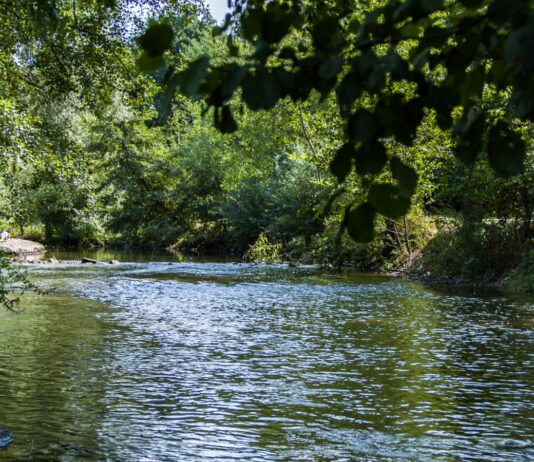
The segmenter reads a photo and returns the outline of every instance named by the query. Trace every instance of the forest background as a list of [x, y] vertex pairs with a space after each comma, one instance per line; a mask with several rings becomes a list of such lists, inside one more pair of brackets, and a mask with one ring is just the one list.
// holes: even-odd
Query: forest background
[[[465, 82], [458, 86], [459, 102], [451, 108], [451, 124], [442, 123], [438, 112], [424, 107], [408, 143], [394, 128], [368, 159], [345, 156], [346, 125], [340, 114], [341, 92], [332, 88], [343, 81], [343, 69], [331, 60], [317, 70], [332, 86], [326, 89], [315, 83], [305, 97], [279, 94], [269, 100], [269, 84], [256, 64], [256, 94], [265, 95], [259, 101], [250, 96], [251, 88], [232, 88], [222, 106], [212, 103], [190, 77], [210, 79], [204, 56], [209, 56], [213, 67], [235, 63], [233, 70], [248, 69], [247, 59], [281, 67], [287, 57], [277, 51], [293, 47], [296, 54], [318, 49], [318, 37], [305, 28], [289, 28], [265, 50], [258, 46], [263, 34], [248, 32], [238, 3], [221, 29], [201, 1], [20, 1], [1, 3], [0, 26], [5, 33], [0, 40], [0, 228], [9, 228], [14, 235], [62, 247], [112, 246], [136, 248], [172, 248], [191, 254], [232, 256], [255, 261], [299, 261], [369, 270], [406, 272], [482, 282], [503, 281], [511, 291], [534, 291], [534, 261], [532, 230], [534, 182], [533, 126], [528, 117], [517, 117], [510, 105], [511, 87], [473, 78], [473, 62], [464, 63]], [[483, 111], [492, 120], [506, 123], [508, 138], [524, 147], [518, 165], [500, 167], [492, 152], [491, 133], [484, 143], [466, 146], [473, 155], [458, 155], [458, 129], [474, 119], [465, 109]], [[406, 198], [390, 198], [407, 205], [401, 214], [389, 209], [372, 193], [373, 181], [405, 183], [412, 171], [418, 175]], [[469, 7], [478, 11], [494, 1], [437, 2], [425, 15], [446, 23], [451, 13], [443, 8], [457, 3], [464, 17]], [[413, 57], [418, 74], [430, 82], [446, 77], [447, 69], [431, 63], [432, 50]], [[380, 213], [372, 212], [372, 230], [351, 229], [354, 205], [369, 201]], [[386, 77], [379, 79], [381, 95], [411, 95], [416, 90], [405, 82]], [[357, 30], [373, 12], [396, 2], [374, 1], [360, 2], [362, 19], [347, 25], [347, 34]], [[365, 118], [375, 103], [372, 89], [350, 100], [352, 113]], [[406, 40], [394, 44], [398, 56], [409, 55], [413, 46]], [[170, 29], [169, 43], [156, 50], [150, 48]], [[483, 62], [484, 76], [497, 72], [495, 61]], [[264, 13], [269, 11], [269, 2], [249, 2]], [[315, 2], [314, 11], [320, 16], [323, 2]], [[378, 46], [378, 58], [390, 52]], [[173, 75], [183, 76], [173, 86]], [[156, 30], [155, 42], [146, 42]], [[408, 1], [398, 5], [429, 3]], [[511, 158], [517, 154], [511, 145]]]

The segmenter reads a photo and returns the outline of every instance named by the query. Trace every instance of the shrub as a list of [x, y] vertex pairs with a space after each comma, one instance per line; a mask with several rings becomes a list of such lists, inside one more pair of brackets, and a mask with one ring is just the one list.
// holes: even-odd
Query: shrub
[[[504, 280], [503, 287], [510, 292], [518, 294], [534, 294], [534, 246], [526, 254], [523, 260], [512, 274]], [[532, 246], [534, 242], [531, 241], [530, 245]]]
[[438, 276], [457, 277], [482, 282], [487, 282], [498, 278], [518, 265], [524, 252], [525, 246], [522, 240], [521, 230], [514, 224], [500, 223], [464, 223], [462, 227], [440, 231], [424, 249], [421, 269]]
[[246, 255], [248, 256], [248, 260], [255, 262], [270, 263], [279, 263], [282, 261], [281, 256], [282, 246], [280, 243], [270, 242], [265, 234], [261, 233], [257, 240], [250, 248]]

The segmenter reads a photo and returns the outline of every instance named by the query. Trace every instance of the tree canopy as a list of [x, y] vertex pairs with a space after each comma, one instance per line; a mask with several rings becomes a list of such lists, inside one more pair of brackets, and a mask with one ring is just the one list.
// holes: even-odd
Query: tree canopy
[[17, 0], [0, 9], [0, 26], [11, 33], [0, 36], [0, 227], [55, 245], [175, 246], [186, 251], [238, 255], [279, 261], [290, 258], [336, 265], [344, 263], [364, 269], [389, 269], [413, 263], [424, 254], [446, 273], [497, 275], [513, 269], [531, 246], [534, 180], [532, 105], [532, 6], [524, 0], [508, 5], [499, 0], [231, 1], [231, 13], [218, 26], [201, 1]]
[[[189, 97], [202, 97], [213, 110], [215, 126], [224, 133], [232, 133], [239, 128], [232, 111], [236, 92], [252, 111], [272, 109], [280, 100], [288, 97], [295, 102], [308, 100], [315, 90], [324, 101], [334, 92], [344, 128], [343, 143], [330, 163], [330, 170], [342, 183], [353, 169], [366, 181], [368, 192], [364, 203], [347, 205], [345, 224], [353, 239], [370, 242], [376, 213], [395, 219], [408, 212], [418, 176], [395, 152], [388, 156], [385, 147], [388, 143], [411, 146], [424, 119], [433, 112], [440, 128], [451, 131], [455, 141], [455, 155], [470, 167], [486, 149], [489, 162], [498, 176], [509, 177], [524, 172], [526, 145], [514, 127], [514, 118], [531, 121], [534, 113], [534, 62], [529, 51], [534, 45], [534, 14], [530, 1], [479, 0], [297, 1], [236, 0], [222, 27], [214, 29], [214, 35], [223, 34], [227, 40], [228, 55], [222, 62], [203, 55], [183, 69], [170, 69], [166, 76], [166, 91], [161, 110], [165, 114], [176, 90]], [[173, 28], [168, 22], [152, 23], [138, 41], [143, 51], [139, 63], [162, 63], [164, 54], [172, 46]], [[504, 95], [504, 103], [497, 114], [483, 102], [488, 93]], [[384, 182], [382, 174], [387, 168], [392, 178]]]

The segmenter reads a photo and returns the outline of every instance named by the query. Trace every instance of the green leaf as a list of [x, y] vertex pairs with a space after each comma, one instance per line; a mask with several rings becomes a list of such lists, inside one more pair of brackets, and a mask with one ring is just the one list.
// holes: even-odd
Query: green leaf
[[355, 17], [354, 17], [350, 19], [347, 29], [349, 33], [357, 34], [359, 31], [361, 25], [359, 20]]
[[252, 8], [247, 8], [245, 13], [242, 17], [240, 21], [241, 27], [241, 31], [244, 38], [252, 42], [261, 32], [261, 21], [262, 11]]
[[505, 61], [501, 59], [497, 59], [492, 62], [491, 68], [488, 74], [489, 79], [496, 84], [497, 88], [501, 90], [505, 88], [509, 85], [511, 86], [511, 82], [509, 82], [510, 73]]
[[171, 107], [172, 101], [175, 95], [176, 91], [181, 79], [179, 74], [172, 74], [165, 84], [165, 90], [160, 101], [158, 105], [158, 111], [160, 118], [164, 120], [167, 119], [171, 111]]
[[156, 57], [161, 56], [164, 52], [170, 48], [174, 35], [174, 33], [171, 25], [167, 23], [157, 23], [150, 25], [143, 35], [138, 38], [138, 42], [142, 49], [147, 53], [149, 57]]
[[325, 17], [313, 25], [312, 34], [313, 45], [316, 50], [323, 50], [328, 48], [335, 42], [337, 38], [339, 26], [337, 18], [333, 17]]
[[374, 140], [360, 146], [360, 147], [356, 152], [356, 170], [360, 175], [373, 174], [371, 175], [378, 174], [383, 169], [387, 162], [387, 157], [386, 150], [383, 144], [378, 141]]
[[453, 134], [457, 135], [457, 141], [454, 153], [457, 158], [463, 163], [468, 166], [473, 165], [483, 148], [483, 137], [485, 130], [485, 118], [480, 114], [475, 117], [465, 117], [459, 120], [456, 125]]
[[368, 200], [376, 211], [390, 218], [396, 219], [406, 214], [410, 206], [410, 200], [404, 196], [399, 188], [395, 185], [383, 183], [378, 183], [371, 186], [368, 195]]
[[224, 82], [221, 89], [221, 94], [225, 99], [230, 98], [246, 76], [248, 72], [248, 66], [247, 65], [243, 66], [240, 66], [231, 71], [228, 77]]
[[421, 5], [423, 9], [426, 13], [431, 13], [443, 7], [444, 1], [445, 0], [421, 0]]
[[239, 55], [239, 48], [236, 43], [232, 34], [231, 34], [227, 36], [227, 46], [228, 52], [231, 56], [235, 57]]
[[410, 70], [408, 62], [400, 57], [400, 55], [396, 52], [389, 52], [384, 58], [384, 62], [385, 70], [390, 73], [391, 78], [394, 80], [407, 80], [410, 76]]
[[419, 125], [423, 116], [423, 104], [421, 98], [416, 98], [404, 103], [402, 100], [403, 96], [399, 94], [393, 94], [383, 102], [379, 102], [375, 109], [375, 115], [382, 128], [383, 134], [390, 136], [394, 136], [396, 140], [406, 145], [410, 145], [415, 137]]
[[279, 58], [282, 59], [295, 60], [297, 57], [295, 49], [289, 46], [284, 46], [280, 51], [278, 55]]
[[390, 161], [390, 166], [393, 177], [397, 180], [400, 190], [401, 194], [408, 198], [412, 196], [416, 190], [418, 178], [417, 174], [414, 169], [409, 166], [405, 164], [397, 157], [393, 157]]
[[488, 144], [488, 157], [490, 164], [498, 176], [505, 177], [509, 177], [521, 174], [524, 170], [524, 164], [526, 153], [526, 146], [524, 142], [518, 134], [511, 130], [509, 126], [502, 122], [499, 122], [490, 129]]
[[363, 87], [360, 76], [357, 73], [353, 72], [348, 74], [347, 74], [337, 88], [336, 93], [340, 109], [343, 115], [345, 116], [349, 114], [351, 106], [356, 99], [360, 97], [363, 91]]
[[509, 34], [505, 43], [504, 52], [506, 60], [511, 68], [514, 68], [516, 71], [524, 69], [532, 70], [534, 66], [532, 58], [532, 51], [534, 44], [534, 33], [532, 24], [528, 24], [527, 26], [514, 30]]
[[374, 139], [378, 136], [379, 126], [374, 114], [365, 109], [359, 109], [350, 119], [348, 123], [348, 133], [350, 138], [355, 142], [367, 143]]
[[276, 43], [283, 39], [290, 30], [292, 23], [292, 18], [290, 10], [283, 4], [272, 2], [267, 5], [267, 11], [261, 16], [261, 30], [263, 39], [270, 43]]
[[352, 167], [352, 159], [354, 155], [354, 145], [351, 143], [346, 143], [337, 151], [329, 166], [331, 173], [337, 178], [339, 182], [343, 182], [349, 174]]
[[291, 97], [294, 102], [299, 101], [303, 101], [307, 100], [311, 92], [313, 83], [312, 78], [313, 74], [309, 66], [301, 66], [299, 70], [294, 74], [294, 78], [293, 83], [289, 92]]
[[268, 110], [275, 106], [281, 95], [281, 89], [276, 79], [272, 74], [268, 73], [265, 69], [262, 68], [256, 71], [256, 74], [248, 74], [242, 83], [243, 94], [243, 98], [251, 110], [256, 111], [262, 109]]
[[403, 2], [399, 6], [394, 13], [393, 18], [396, 22], [400, 22], [409, 17], [416, 18], [421, 14], [422, 10], [419, 0], [407, 0]]
[[392, 129], [392, 133], [396, 140], [406, 145], [410, 145], [415, 137], [417, 129], [423, 117], [423, 105], [420, 98], [415, 98], [401, 105], [397, 109], [393, 107], [391, 108], [395, 114], [395, 122], [391, 128]]
[[341, 70], [343, 62], [341, 56], [334, 56], [329, 58], [322, 62], [319, 68], [319, 76], [324, 80], [328, 80], [336, 77]]
[[514, 111], [517, 116], [524, 119], [534, 120], [534, 75], [531, 75], [529, 79], [527, 78], [517, 84], [514, 89], [512, 94], [511, 101], [514, 107]]
[[148, 73], [156, 71], [164, 64], [164, 60], [162, 56], [151, 57], [147, 53], [143, 52], [136, 60], [136, 64], [139, 70], [143, 72]]
[[295, 76], [291, 73], [286, 70], [282, 67], [278, 67], [272, 70], [272, 74], [276, 81], [280, 91], [280, 99], [290, 94], [295, 84]]
[[[430, 49], [429, 47], [425, 47], [422, 51], [418, 52], [414, 57], [413, 55], [412, 62], [413, 64], [415, 69], [418, 70], [422, 69], [424, 65], [425, 65], [430, 54]], [[417, 51], [419, 51], [418, 48]]]
[[480, 7], [484, 2], [484, 0], [459, 0], [460, 3], [467, 8], [471, 9]]
[[446, 130], [451, 128], [453, 121], [451, 114], [452, 109], [457, 102], [457, 95], [454, 89], [442, 86], [430, 85], [427, 103], [430, 107], [435, 108], [438, 126], [442, 129]]
[[192, 97], [197, 96], [200, 87], [206, 75], [209, 65], [209, 57], [201, 57], [189, 65], [188, 69], [180, 73], [181, 78], [180, 85], [180, 90], [185, 96]]
[[[338, 189], [332, 193], [326, 202], [326, 203], [322, 211], [321, 211], [319, 216], [324, 217], [326, 217], [330, 215], [332, 211], [333, 207], [335, 203], [339, 197], [346, 193], [346, 187], [344, 186], [342, 187], [338, 187]], [[342, 227], [340, 227], [341, 229], [342, 231]]]
[[484, 87], [485, 77], [485, 72], [482, 67], [478, 67], [478, 68], [466, 74], [460, 86], [460, 95], [462, 103], [466, 105], [474, 98], [480, 98]]
[[373, 207], [369, 203], [365, 202], [356, 208], [347, 208], [345, 214], [344, 225], [346, 228], [350, 237], [356, 242], [365, 243], [372, 241], [374, 234], [374, 221], [376, 213]]
[[237, 123], [233, 117], [230, 109], [227, 105], [221, 108], [223, 109], [215, 108], [214, 111], [214, 124], [217, 129], [221, 132], [226, 134], [233, 133], [238, 129]]
[[409, 22], [403, 27], [402, 27], [400, 31], [403, 37], [416, 37], [420, 35], [423, 29], [422, 28], [421, 24], [417, 23]]
[[360, 75], [364, 76], [363, 81], [364, 86], [370, 93], [374, 94], [379, 92], [385, 84], [387, 71], [386, 66], [387, 63], [385, 58], [379, 57], [372, 51], [367, 51], [354, 62], [359, 71]]

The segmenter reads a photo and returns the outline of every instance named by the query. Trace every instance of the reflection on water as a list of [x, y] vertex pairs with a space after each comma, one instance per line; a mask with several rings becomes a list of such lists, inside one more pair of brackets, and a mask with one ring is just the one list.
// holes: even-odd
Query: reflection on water
[[46, 298], [27, 296], [23, 314], [15, 316], [0, 312], [0, 423], [14, 432], [15, 442], [0, 454], [0, 460], [289, 460], [293, 461], [366, 460], [455, 460], [508, 461], [534, 460], [533, 412], [534, 396], [533, 305], [528, 301], [512, 301], [494, 294], [486, 296], [438, 292], [424, 286], [376, 276], [326, 276], [309, 267], [296, 270], [278, 266], [213, 263], [145, 263], [140, 261], [113, 266], [43, 265], [29, 269], [41, 285], [57, 289]]

